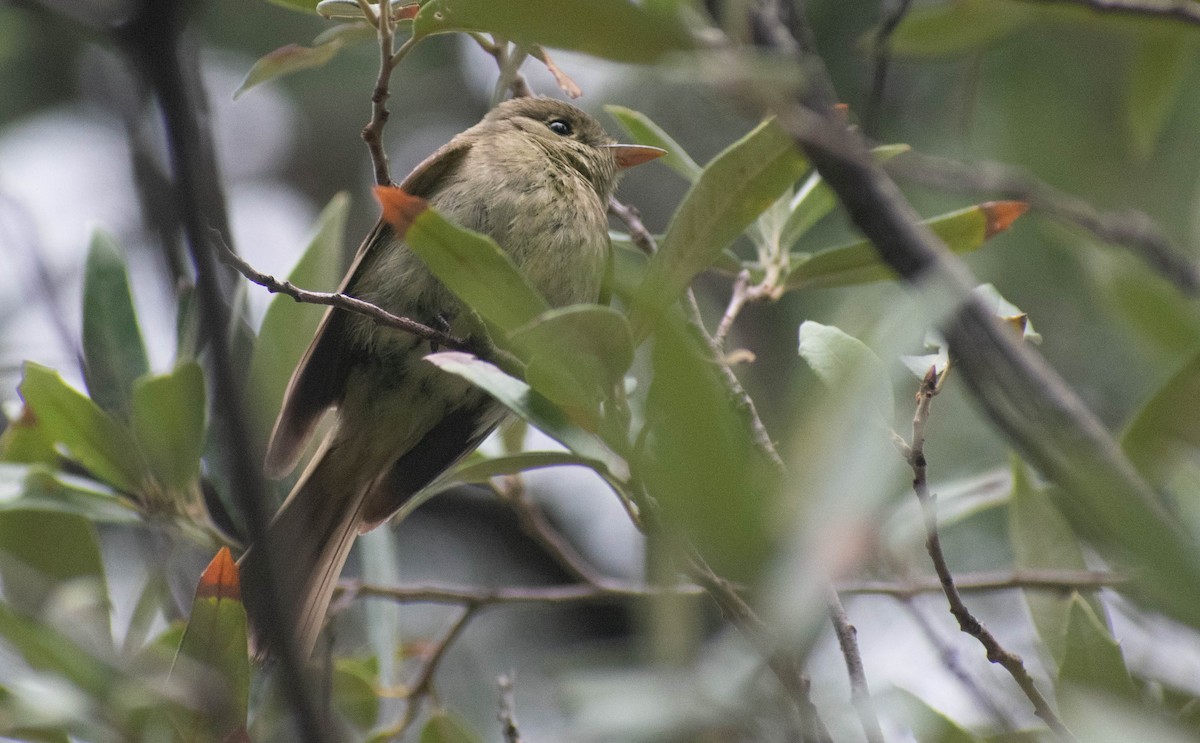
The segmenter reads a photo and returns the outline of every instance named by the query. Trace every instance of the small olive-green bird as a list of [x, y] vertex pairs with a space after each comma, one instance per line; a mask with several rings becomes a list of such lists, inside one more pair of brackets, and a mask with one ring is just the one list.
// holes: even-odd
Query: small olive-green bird
[[[297, 640], [306, 658], [315, 644], [337, 581], [356, 536], [383, 523], [411, 497], [458, 460], [473, 450], [504, 417], [504, 410], [484, 392], [424, 361], [431, 343], [338, 309], [329, 309], [292, 376], [270, 440], [265, 466], [268, 476], [279, 479], [294, 469], [323, 413], [336, 407], [336, 422], [269, 528], [268, 538], [284, 556], [285, 575], [276, 576], [276, 590], [298, 607]], [[548, 98], [518, 98], [504, 102], [423, 162], [399, 185], [406, 193], [426, 199], [449, 220], [494, 238], [553, 307], [598, 300], [609, 251], [607, 205], [623, 169], [665, 154], [657, 148], [615, 144], [598, 122], [572, 105]], [[400, 315], [458, 334], [470, 331], [470, 315], [382, 220], [365, 240], [340, 290]], [[243, 559], [257, 559], [253, 549]]]

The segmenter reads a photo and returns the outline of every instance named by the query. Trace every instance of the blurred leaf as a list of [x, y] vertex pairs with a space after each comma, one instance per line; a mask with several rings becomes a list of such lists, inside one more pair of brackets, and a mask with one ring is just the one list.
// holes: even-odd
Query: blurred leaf
[[1071, 601], [1067, 623], [1065, 651], [1056, 684], [1060, 690], [1064, 687], [1080, 687], [1104, 692], [1133, 701], [1137, 699], [1138, 695], [1126, 666], [1118, 643], [1110, 634], [1089, 605], [1075, 594]]
[[466, 724], [460, 717], [446, 710], [438, 710], [432, 714], [421, 731], [418, 743], [479, 743], [480, 739]]
[[57, 443], [64, 445], [72, 458], [100, 479], [125, 492], [137, 492], [147, 474], [132, 437], [127, 430], [84, 395], [66, 384], [57, 372], [33, 362], [25, 362], [20, 393], [50, 437]]
[[305, 12], [310, 12], [315, 14], [315, 10], [318, 0], [268, 0], [268, 2], [290, 9]]
[[130, 414], [130, 396], [134, 380], [149, 371], [149, 364], [132, 301], [124, 257], [113, 237], [97, 229], [92, 236], [85, 268], [82, 334], [85, 379], [92, 400], [110, 414], [127, 419]]
[[902, 688], [895, 688], [887, 696], [895, 695], [898, 699], [901, 707], [906, 713], [911, 729], [921, 743], [980, 743], [983, 739], [973, 734], [914, 694]]
[[14, 420], [10, 420], [0, 435], [0, 462], [24, 463], [28, 464], [39, 463], [49, 465], [56, 465], [60, 459], [54, 448], [54, 442], [45, 430], [38, 422], [36, 417], [28, 406], [23, 406], [20, 415]]
[[203, 372], [195, 361], [184, 361], [171, 372], [164, 375], [143, 377], [135, 384], [133, 398], [133, 433], [158, 483], [177, 493], [184, 493], [199, 475], [200, 457], [204, 443], [206, 400]]
[[[788, 250], [813, 226], [832, 211], [837, 206], [837, 198], [833, 191], [824, 181], [819, 174], [814, 171], [799, 188], [789, 202], [789, 213], [780, 233], [780, 247]], [[910, 151], [911, 147], [905, 144], [895, 144], [876, 147], [871, 151], [876, 162], [883, 163], [900, 154]]]
[[631, 331], [624, 316], [611, 308], [594, 305], [577, 305], [565, 308], [549, 310], [512, 333], [512, 343], [528, 361], [525, 378], [532, 388], [560, 405], [580, 408], [593, 414], [610, 391], [623, 382], [625, 373], [633, 362], [634, 351]]
[[344, 658], [335, 658], [334, 662], [333, 679], [333, 701], [340, 714], [361, 732], [366, 732], [374, 726], [378, 718], [380, 709], [380, 696], [376, 690], [377, 680], [376, 675], [367, 663]]
[[[383, 601], [368, 601], [364, 607], [366, 630], [371, 656], [356, 669], [371, 679], [372, 688], [393, 688], [402, 683], [399, 672], [399, 660], [397, 649], [402, 643], [401, 607], [397, 602]], [[376, 585], [399, 585], [401, 581], [399, 546], [394, 530], [376, 529], [360, 536], [357, 545], [363, 580]], [[373, 714], [378, 715], [378, 708]]]
[[[785, 280], [786, 289], [836, 287], [895, 278], [895, 273], [884, 263], [871, 243], [865, 240], [848, 245], [829, 249], [808, 257], [796, 256], [793, 262], [794, 268]], [[981, 204], [922, 221], [955, 252], [964, 253], [977, 249], [988, 239], [1007, 228], [1027, 208], [1023, 202], [1003, 201]]]
[[1182, 86], [1191, 70], [1197, 48], [1193, 34], [1187, 29], [1158, 26], [1143, 30], [1133, 50], [1131, 62], [1126, 65], [1124, 112], [1131, 136], [1134, 154], [1140, 160], [1145, 160], [1152, 154], [1159, 135], [1176, 101]]
[[405, 236], [406, 243], [447, 287], [483, 318], [508, 333], [532, 321], [550, 307], [515, 265], [507, 254], [489, 237], [453, 224], [432, 209], [424, 208], [412, 221]]
[[506, 407], [579, 456], [580, 460], [610, 482], [624, 480], [626, 465], [593, 436], [575, 425], [563, 411], [523, 382], [508, 375], [493, 365], [468, 354], [459, 352], [442, 352], [426, 356], [425, 360], [448, 372], [466, 379], [489, 394]]
[[1192, 482], [1200, 465], [1200, 419], [1195, 410], [1196, 401], [1200, 399], [1200, 352], [1194, 356], [1143, 404], [1123, 433], [1121, 444], [1127, 456], [1149, 481], [1158, 488], [1170, 492], [1175, 484]]
[[657, 253], [651, 258], [649, 268], [637, 295], [634, 329], [639, 334], [652, 319], [675, 301], [696, 275], [707, 268], [721, 256], [723, 250], [807, 170], [808, 164], [788, 134], [773, 120], [767, 120], [723, 151], [707, 165], [674, 214]]
[[350, 44], [376, 39], [376, 30], [365, 22], [339, 25], [322, 33], [310, 48], [293, 42], [271, 52], [256, 61], [233, 96], [235, 100], [250, 89], [262, 83], [294, 72], [323, 66], [333, 59], [342, 48]]
[[618, 122], [633, 138], [633, 143], [658, 147], [667, 151], [666, 155], [662, 158], [662, 162], [690, 182], [695, 182], [700, 176], [702, 169], [674, 139], [644, 114], [618, 105], [605, 105], [604, 110]]
[[452, 471], [453, 479], [459, 482], [468, 483], [486, 482], [490, 478], [544, 468], [562, 466], [576, 465], [588, 467], [590, 462], [570, 452], [538, 451], [520, 453], [486, 459], [462, 465]]
[[0, 636], [30, 667], [60, 676], [91, 697], [102, 699], [117, 687], [116, 680], [120, 678], [120, 671], [110, 663], [98, 658], [38, 619], [24, 616], [16, 612], [11, 605], [0, 601]]
[[[85, 519], [77, 515], [36, 510], [0, 509], [0, 576], [3, 580], [5, 600], [14, 608], [31, 617], [42, 617], [52, 596], [67, 583], [82, 580], [88, 582], [99, 596], [107, 596], [106, 582], [95, 527]], [[106, 604], [103, 612], [89, 612], [87, 619], [97, 630], [97, 636], [110, 639], [111, 635]]]
[[661, 318], [655, 330], [652, 356], [653, 376], [646, 402], [645, 456], [639, 457], [635, 473], [647, 484], [649, 493], [661, 507], [661, 523], [680, 529], [719, 575], [741, 581], [755, 575], [771, 550], [771, 500], [776, 484], [773, 469], [750, 437], [747, 425], [726, 394], [718, 369], [698, 340], [684, 326], [683, 320], [672, 314]]
[[867, 345], [837, 328], [812, 321], [805, 321], [799, 328], [799, 354], [827, 386], [836, 389], [843, 389], [848, 385], [873, 397], [873, 404], [884, 420], [890, 424], [895, 412], [893, 388], [885, 366], [882, 361]]
[[[123, 644], [123, 652], [130, 657], [142, 650], [147, 643], [151, 627], [160, 615], [166, 616], [162, 608], [169, 605], [172, 600], [170, 587], [162, 569], [157, 566], [149, 566], [150, 575], [145, 582], [132, 611]], [[172, 648], [178, 647], [178, 641]]]
[[47, 468], [42, 465], [24, 465], [0, 464], [0, 510], [48, 511], [79, 515], [92, 522], [123, 524], [143, 524], [137, 508], [106, 486], [88, 478], [67, 475]]
[[1145, 271], [1130, 268], [1134, 260], [1127, 255], [1118, 260], [1090, 260], [1083, 264], [1105, 291], [1104, 298], [1109, 306], [1116, 310], [1129, 323], [1139, 339], [1153, 344], [1156, 350], [1170, 354], [1196, 349], [1200, 340], [1200, 307], [1173, 287]]
[[203, 698], [204, 706], [199, 715], [203, 728], [213, 732], [219, 740], [246, 727], [249, 686], [249, 662], [246, 612], [242, 602], [238, 570], [228, 549], [223, 546], [203, 573], [197, 587], [190, 617], [180, 642], [178, 655], [171, 671], [172, 677], [203, 672], [205, 677], [190, 679], [207, 692]]
[[613, 2], [609, 0], [512, 0], [499, 4], [491, 0], [427, 0], [414, 21], [414, 37], [464, 30], [495, 33], [528, 48], [534, 45], [579, 51], [599, 57], [628, 62], [641, 63], [654, 61], [667, 52], [687, 50], [694, 45], [684, 17], [685, 2]]
[[[288, 381], [315, 333], [326, 308], [321, 306], [297, 302], [287, 296], [280, 294], [273, 297], [262, 322], [251, 360], [248, 387], [253, 393], [247, 397], [254, 409], [251, 418], [264, 447], [272, 424], [280, 409]], [[344, 252], [344, 237], [350, 202], [347, 192], [340, 192], [331, 199], [316, 220], [312, 237], [288, 279], [294, 285], [311, 290], [328, 291], [336, 288], [341, 277]]]
[[[320, 0], [316, 5], [316, 12], [326, 19], [349, 19], [364, 20], [366, 16], [357, 0]], [[419, 9], [418, 3], [413, 0], [391, 0], [389, 4], [391, 17], [394, 22], [411, 21]], [[374, 12], [372, 17], [376, 17], [382, 7], [378, 2], [369, 4]]]
[[999, 0], [951, 0], [939, 4], [917, 7], [906, 14], [889, 39], [889, 51], [897, 57], [930, 57], [954, 55], [975, 52], [998, 42], [1020, 30], [1036, 18], [1033, 10], [1018, 3]]
[[[1020, 459], [1012, 457], [1012, 490], [1009, 503], [1009, 535], [1015, 558], [1015, 567], [1019, 570], [1053, 569], [1062, 570], [1084, 570], [1088, 568], [1081, 548], [1067, 521], [1054, 506], [1046, 492], [1037, 490], [1030, 481], [1027, 468]], [[1076, 596], [1041, 590], [1024, 590], [1023, 594], [1038, 634], [1056, 663], [1061, 664], [1064, 659], [1068, 618]], [[1097, 618], [1107, 625], [1103, 606], [1095, 595], [1090, 595], [1084, 600]]]

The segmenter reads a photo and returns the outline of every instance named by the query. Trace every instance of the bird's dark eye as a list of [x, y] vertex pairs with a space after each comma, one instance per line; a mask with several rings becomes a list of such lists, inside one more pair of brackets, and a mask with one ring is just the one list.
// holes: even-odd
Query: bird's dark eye
[[547, 123], [548, 128], [553, 132], [561, 136], [569, 136], [572, 134], [573, 130], [569, 122], [562, 119], [554, 119]]

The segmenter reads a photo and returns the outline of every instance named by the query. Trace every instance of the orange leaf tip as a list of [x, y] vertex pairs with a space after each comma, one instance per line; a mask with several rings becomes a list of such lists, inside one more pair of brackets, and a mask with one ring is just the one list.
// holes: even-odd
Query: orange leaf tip
[[420, 3], [412, 3], [395, 10], [393, 16], [395, 20], [409, 20], [414, 19], [420, 10]]
[[988, 202], [981, 205], [986, 218], [985, 239], [989, 238], [1008, 229], [1014, 221], [1028, 209], [1028, 203], [1020, 201], [997, 201], [995, 202]]
[[428, 208], [428, 202], [424, 199], [409, 194], [400, 188], [392, 186], [376, 186], [373, 191], [382, 208], [382, 220], [391, 226], [399, 238], [403, 238], [415, 219]]
[[196, 592], [196, 599], [207, 598], [241, 600], [239, 573], [238, 567], [233, 560], [229, 548], [223, 546], [217, 554], [202, 573]]

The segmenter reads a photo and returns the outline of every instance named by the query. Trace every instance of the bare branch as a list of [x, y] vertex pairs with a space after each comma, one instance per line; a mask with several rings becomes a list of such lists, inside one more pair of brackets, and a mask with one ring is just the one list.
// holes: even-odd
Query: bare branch
[[605, 580], [605, 585], [581, 584], [541, 587], [514, 587], [491, 588], [436, 586], [410, 586], [392, 587], [354, 581], [344, 581], [339, 584], [339, 590], [354, 597], [372, 597], [389, 599], [401, 603], [424, 603], [458, 605], [480, 608], [504, 604], [538, 603], [550, 605], [584, 603], [604, 603], [626, 600], [641, 600], [669, 595], [702, 597], [704, 591], [700, 586], [685, 584], [674, 586], [649, 586], [627, 585]]
[[1061, 720], [1037, 687], [1019, 655], [1004, 648], [992, 633], [970, 612], [957, 589], [940, 544], [935, 499], [928, 489], [927, 474], [927, 461], [924, 454], [925, 428], [928, 420], [931, 403], [939, 388], [936, 369], [931, 367], [921, 384], [912, 424], [912, 438], [904, 455], [913, 472], [913, 489], [921, 505], [927, 537], [926, 548], [939, 579], [951, 613], [957, 621], [961, 631], [977, 639], [984, 648], [989, 661], [1001, 665], [1011, 676], [1033, 705], [1035, 714], [1064, 741], [1075, 741], [1074, 737]]
[[828, 611], [846, 666], [851, 688], [851, 698], [867, 740], [873, 743], [883, 743], [884, 736], [872, 702], [864, 667], [858, 647], [856, 638], [857, 630], [850, 622], [845, 609], [836, 591], [830, 586], [826, 592]]
[[281, 281], [256, 269], [235, 253], [216, 235], [213, 240], [220, 248], [218, 258], [224, 263], [232, 267], [248, 280], [267, 289], [271, 293], [285, 294], [298, 302], [334, 307], [365, 316], [382, 325], [406, 332], [414, 336], [446, 348], [479, 354], [478, 346], [469, 341], [429, 327], [408, 318], [395, 315], [373, 304], [342, 293], [315, 292], [298, 288], [289, 281]]
[[1056, 5], [1060, 4], [1080, 6], [1099, 13], [1151, 18], [1175, 21], [1200, 26], [1200, 8], [1193, 2], [1186, 0], [1025, 0], [1029, 2], [1046, 5]]
[[[1065, 592], [1094, 590], [1121, 585], [1130, 582], [1131, 576], [1110, 572], [1059, 570], [1020, 570], [1010, 571], [981, 572], [960, 574], [954, 581], [960, 592], [985, 592], [1014, 589]], [[897, 581], [851, 581], [838, 583], [837, 587], [838, 593], [853, 595], [884, 595], [903, 599], [922, 593], [939, 592], [943, 589], [937, 577], [904, 579]], [[908, 458], [902, 448], [901, 453]]]

